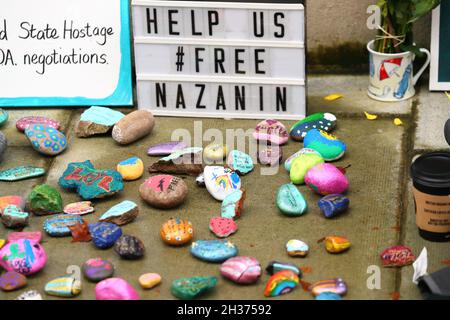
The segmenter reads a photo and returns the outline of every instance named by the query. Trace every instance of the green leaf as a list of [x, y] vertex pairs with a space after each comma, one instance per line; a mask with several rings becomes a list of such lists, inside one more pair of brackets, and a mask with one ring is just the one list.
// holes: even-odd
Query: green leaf
[[412, 16], [408, 23], [413, 23], [422, 17], [428, 14], [429, 13], [440, 4], [441, 0], [412, 0], [413, 5], [413, 9]]

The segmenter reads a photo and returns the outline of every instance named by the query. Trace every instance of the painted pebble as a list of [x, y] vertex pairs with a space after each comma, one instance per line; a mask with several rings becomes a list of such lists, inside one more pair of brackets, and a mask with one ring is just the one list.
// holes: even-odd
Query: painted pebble
[[48, 185], [44, 184], [43, 185], [39, 185], [34, 188], [28, 197], [27, 202], [27, 206], [30, 211], [34, 214], [40, 216], [45, 215], [49, 215], [59, 213], [63, 211], [63, 205], [62, 198], [59, 192], [54, 188]]
[[279, 210], [284, 214], [288, 216], [301, 216], [306, 212], [307, 208], [307, 203], [304, 197], [300, 191], [292, 184], [284, 184], [278, 189], [276, 199], [276, 204]]
[[176, 297], [180, 299], [187, 300], [195, 299], [215, 287], [217, 283], [217, 277], [192, 277], [190, 278], [183, 278], [174, 280], [171, 286], [171, 293]]
[[309, 246], [304, 242], [300, 240], [289, 240], [286, 245], [286, 249], [289, 256], [294, 257], [306, 257], [309, 252]]
[[348, 238], [340, 236], [328, 236], [323, 239], [325, 243], [325, 247], [328, 252], [331, 253], [341, 253], [348, 250], [350, 248], [351, 244]]
[[122, 235], [122, 231], [120, 227], [112, 223], [104, 222], [97, 222], [99, 223], [89, 224], [89, 231], [92, 237], [92, 240], [95, 246], [101, 249], [106, 249], [112, 247], [117, 240]]
[[345, 212], [348, 208], [350, 204], [349, 200], [346, 196], [338, 194], [332, 194], [326, 196], [319, 200], [318, 206], [321, 211], [326, 218], [332, 218], [337, 216]]
[[222, 202], [221, 209], [221, 215], [223, 218], [238, 219], [241, 215], [246, 195], [245, 189], [242, 189], [234, 191], [224, 198]]
[[49, 281], [45, 286], [45, 293], [49, 295], [59, 297], [66, 298], [75, 297], [81, 293], [81, 282], [73, 277], [62, 277]]
[[333, 135], [329, 134], [324, 131], [314, 129], [308, 132], [304, 140], [304, 147], [313, 149], [319, 152], [326, 161], [334, 161], [340, 159], [344, 154], [346, 150], [346, 145]]
[[115, 269], [113, 264], [108, 261], [104, 260], [100, 258], [93, 258], [86, 261], [82, 266], [82, 271], [85, 277], [89, 280], [93, 282], [98, 282], [113, 276]]
[[272, 144], [283, 145], [288, 141], [289, 137], [288, 133], [285, 126], [280, 122], [276, 120], [271, 119], [267, 119], [259, 123], [256, 127], [254, 133], [253, 131], [253, 136], [256, 140], [261, 141], [266, 141]]
[[171, 154], [176, 151], [187, 148], [187, 145], [183, 142], [169, 142], [165, 143], [162, 143], [151, 146], [147, 151], [148, 156], [167, 156]]
[[0, 239], [0, 249], [3, 248], [6, 243], [6, 240], [4, 239]]
[[208, 262], [222, 262], [238, 254], [238, 250], [237, 246], [232, 243], [228, 241], [220, 240], [199, 240], [192, 243], [190, 251], [193, 256], [201, 260]]
[[290, 178], [292, 183], [297, 184], [305, 184], [305, 177], [308, 171], [317, 165], [325, 162], [325, 161], [320, 154], [310, 153], [305, 153], [295, 158], [292, 162], [290, 173]]
[[168, 244], [173, 246], [183, 245], [191, 241], [193, 237], [194, 233], [193, 227], [191, 222], [187, 220], [183, 220], [179, 218], [174, 218], [169, 220], [163, 224], [160, 230], [160, 235], [163, 241]]
[[123, 279], [119, 278], [108, 278], [98, 283], [95, 288], [95, 292], [96, 300], [140, 300], [139, 294], [128, 282]]
[[283, 154], [282, 149], [278, 146], [268, 146], [270, 147], [263, 148], [258, 150], [258, 158], [259, 162], [263, 165], [274, 166], [278, 165], [281, 161]]
[[327, 301], [334, 300], [342, 300], [342, 297], [338, 294], [331, 292], [324, 292], [322, 293], [321, 293], [315, 297], [315, 300], [329, 300]]
[[0, 130], [0, 161], [2, 161], [7, 148], [8, 142], [5, 135]]
[[180, 150], [174, 152], [168, 156], [160, 159], [156, 162], [151, 165], [148, 169], [149, 173], [164, 173], [173, 174], [188, 175], [197, 176], [203, 172], [203, 148], [194, 147], [192, 148], [187, 148]]
[[41, 294], [35, 290], [30, 290], [28, 291], [27, 291], [18, 296], [15, 300], [43, 300]]
[[337, 294], [341, 296], [344, 296], [347, 292], [347, 286], [345, 282], [340, 278], [334, 278], [336, 279], [325, 280], [319, 281], [313, 284], [309, 287], [309, 291], [315, 296], [317, 296], [325, 292], [328, 292]]
[[293, 140], [299, 141], [303, 141], [303, 140], [309, 131], [314, 129], [318, 129], [322, 130], [326, 132], [331, 132], [336, 126], [337, 120], [336, 116], [330, 113], [316, 113], [309, 116], [299, 121], [292, 126], [290, 130], [290, 135]]
[[3, 247], [0, 251], [0, 266], [4, 268], [7, 271], [14, 271], [27, 276], [36, 273], [42, 269], [43, 269], [47, 261], [47, 256], [43, 247], [39, 243], [33, 242], [27, 239], [20, 239], [14, 242], [10, 242]]
[[5, 110], [0, 108], [0, 127], [2, 126], [8, 121], [9, 117], [8, 112]]
[[244, 175], [252, 171], [254, 167], [254, 164], [252, 159], [251, 156], [245, 153], [238, 150], [234, 150], [229, 153], [227, 161], [228, 167], [234, 171], [235, 171], [241, 175]]
[[83, 202], [78, 202], [69, 204], [64, 207], [63, 212], [67, 214], [78, 215], [85, 215], [94, 212], [95, 210], [91, 201], [81, 201]]
[[119, 225], [119, 226], [127, 224], [133, 221], [137, 217], [139, 213], [139, 209], [136, 203], [126, 200], [116, 205], [111, 208], [100, 217], [99, 221], [104, 222], [110, 222]]
[[382, 252], [380, 256], [384, 267], [399, 267], [406, 266], [411, 264], [415, 261], [416, 257], [414, 255], [412, 251], [409, 247], [401, 245], [402, 246], [394, 246], [386, 249]]
[[117, 170], [122, 176], [124, 181], [131, 181], [139, 179], [143, 174], [144, 172], [144, 165], [142, 161], [142, 160], [137, 157], [132, 157], [128, 159], [120, 162], [117, 166]]
[[26, 286], [27, 284], [27, 280], [25, 276], [19, 273], [12, 271], [10, 271], [5, 273], [0, 276], [0, 289], [4, 291], [12, 291], [17, 290]]
[[161, 279], [162, 279], [160, 275], [156, 273], [148, 273], [141, 275], [138, 280], [140, 282], [139, 283], [143, 289], [151, 289], [155, 287], [159, 284], [161, 283]]
[[236, 232], [238, 228], [237, 224], [235, 223], [233, 219], [227, 218], [218, 217], [214, 217], [210, 219], [209, 227], [210, 231], [214, 233], [217, 237], [221, 238], [225, 238]]
[[155, 125], [155, 120], [152, 113], [147, 110], [137, 110], [130, 113], [123, 118], [115, 124], [113, 128], [112, 135], [113, 139], [118, 143], [122, 145], [126, 145], [134, 142], [145, 136], [146, 136], [152, 132]]
[[285, 294], [289, 293], [297, 287], [299, 283], [299, 279], [296, 273], [288, 270], [284, 270], [276, 273], [271, 276], [268, 281], [265, 288], [264, 292], [264, 296], [269, 297], [274, 297]]
[[107, 133], [113, 126], [125, 116], [124, 114], [120, 112], [109, 108], [96, 106], [93, 106], [83, 112], [75, 130], [76, 135], [81, 138], [86, 137]]
[[18, 207], [22, 210], [26, 209], [25, 208], [25, 201], [22, 197], [18, 196], [2, 196], [4, 197], [0, 197], [0, 216], [4, 209], [10, 205], [14, 205]]
[[230, 280], [236, 283], [241, 284], [250, 284], [254, 283], [258, 280], [261, 275], [261, 266], [259, 262], [253, 257], [241, 256], [237, 256], [227, 260], [221, 265], [220, 270], [221, 275]]
[[7, 241], [10, 242], [15, 242], [19, 240], [24, 240], [26, 239], [33, 243], [40, 243], [42, 240], [42, 232], [38, 231], [33, 231], [27, 232], [21, 231], [23, 232], [12, 232], [8, 234]]
[[305, 181], [308, 186], [314, 191], [319, 194], [323, 195], [334, 194], [344, 194], [348, 190], [349, 186], [349, 182], [347, 178], [338, 168], [331, 164], [326, 163], [322, 164], [319, 164], [314, 167], [308, 171], [305, 177]]
[[302, 273], [300, 269], [295, 265], [294, 264], [277, 261], [270, 261], [268, 265], [265, 270], [266, 270], [268, 274], [272, 275], [280, 271], [287, 270], [288, 270], [296, 274], [300, 278], [302, 277]]
[[49, 235], [53, 237], [61, 237], [70, 236], [71, 232], [70, 227], [76, 225], [74, 224], [83, 223], [83, 219], [79, 216], [75, 215], [60, 214], [45, 220], [43, 226], [44, 231]]
[[129, 260], [133, 260], [138, 259], [144, 256], [145, 251], [145, 247], [142, 241], [135, 236], [127, 235], [123, 235], [114, 243], [114, 250], [121, 258]]
[[227, 155], [227, 146], [222, 144], [215, 143], [211, 143], [205, 147], [203, 153], [205, 158], [211, 161], [222, 161]]
[[229, 195], [235, 191], [241, 189], [241, 180], [238, 174], [230, 169], [219, 166], [206, 166], [204, 170], [204, 174], [206, 187], [209, 193], [217, 200], [222, 201]]
[[2, 214], [1, 219], [2, 222], [5, 227], [13, 229], [16, 228], [22, 228], [28, 225], [29, 217], [29, 213], [25, 212], [24, 212], [18, 207], [14, 205], [10, 205], [4, 209]]
[[67, 147], [67, 140], [64, 134], [60, 132], [56, 129], [40, 124], [34, 124], [36, 125], [31, 125], [24, 131], [33, 148], [37, 151], [45, 155], [54, 156], [59, 154], [63, 152]]
[[31, 125], [41, 124], [51, 128], [53, 128], [57, 130], [60, 128], [60, 124], [58, 121], [44, 117], [40, 116], [27, 116], [29, 117], [24, 117], [20, 119], [16, 122], [16, 127], [19, 131], [23, 132]]
[[1, 171], [0, 172], [0, 181], [4, 181], [11, 182], [38, 177], [43, 175], [45, 174], [45, 170], [46, 169], [37, 167], [29, 166], [21, 166], [17, 167]]
[[142, 199], [152, 206], [157, 208], [168, 209], [176, 207], [182, 204], [186, 200], [188, 193], [188, 188], [185, 182], [181, 178], [170, 175], [157, 175], [147, 179], [139, 188], [139, 192]]
[[70, 163], [67, 168], [59, 179], [59, 184], [62, 188], [69, 189], [75, 189], [78, 194], [85, 200], [89, 200], [98, 198], [102, 198], [113, 195], [119, 192], [123, 189], [123, 179], [120, 173], [114, 170], [96, 170], [91, 162], [88, 159], [87, 161]]
[[306, 148], [302, 148], [304, 149], [301, 149], [295, 153], [288, 157], [284, 163], [284, 168], [285, 166], [286, 171], [290, 172], [291, 170], [292, 164], [294, 160], [295, 159], [300, 156], [304, 154], [315, 154], [320, 156], [320, 153], [312, 149]]

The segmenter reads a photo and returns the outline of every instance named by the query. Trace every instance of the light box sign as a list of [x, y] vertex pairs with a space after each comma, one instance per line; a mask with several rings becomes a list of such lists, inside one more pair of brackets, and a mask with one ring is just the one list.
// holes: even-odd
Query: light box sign
[[304, 8], [302, 4], [287, 4], [211, 2], [133, 0], [133, 10], [134, 36], [138, 105], [142, 109], [149, 109], [157, 115], [207, 117], [297, 119], [305, 116], [305, 83]]
[[14, 107], [19, 106], [86, 106], [91, 105], [128, 106], [133, 104], [132, 75], [131, 68], [130, 19], [129, 4], [127, 0], [41, 0], [37, 1], [25, 0], [1, 0], [0, 5], [0, 106]]

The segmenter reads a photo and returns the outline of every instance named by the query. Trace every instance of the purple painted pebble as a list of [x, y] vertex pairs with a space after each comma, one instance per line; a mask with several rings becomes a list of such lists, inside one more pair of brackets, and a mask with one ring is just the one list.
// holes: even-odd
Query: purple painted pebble
[[83, 273], [87, 279], [93, 282], [98, 282], [108, 278], [112, 277], [114, 273], [114, 268], [113, 264], [108, 261], [104, 260], [100, 258], [93, 258], [88, 260], [83, 264], [82, 269]]
[[183, 142], [166, 142], [168, 143], [163, 143], [154, 145], [150, 147], [149, 148], [147, 152], [148, 156], [165, 156], [169, 155], [178, 150], [184, 149], [188, 146]]

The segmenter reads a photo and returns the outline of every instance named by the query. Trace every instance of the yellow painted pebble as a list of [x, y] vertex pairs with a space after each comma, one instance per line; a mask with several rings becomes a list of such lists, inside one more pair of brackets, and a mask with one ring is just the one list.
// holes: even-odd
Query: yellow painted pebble
[[161, 277], [159, 274], [155, 273], [146, 273], [148, 274], [144, 274], [139, 277], [139, 282], [142, 288], [145, 289], [150, 289], [158, 285], [161, 281]]
[[204, 150], [204, 154], [205, 158], [206, 158], [213, 161], [218, 161], [222, 160], [226, 157], [227, 153], [227, 146], [225, 145], [220, 144], [216, 143], [212, 143], [207, 146], [206, 146]]
[[144, 165], [142, 161], [142, 160], [137, 157], [133, 157], [119, 163], [117, 166], [117, 171], [122, 175], [123, 179], [129, 181], [138, 179], [143, 175], [144, 171]]
[[5, 239], [0, 239], [0, 249], [5, 245], [6, 241]]

